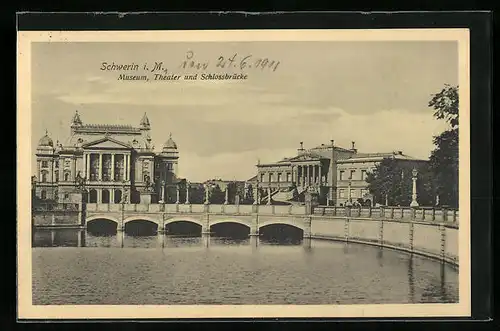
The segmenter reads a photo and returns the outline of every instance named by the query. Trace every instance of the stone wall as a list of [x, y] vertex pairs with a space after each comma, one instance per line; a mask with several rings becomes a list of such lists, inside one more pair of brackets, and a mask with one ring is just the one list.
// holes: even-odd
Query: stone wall
[[430, 257], [442, 260], [458, 266], [458, 225], [453, 223], [433, 222], [426, 222], [402, 219], [385, 219], [350, 217], [312, 216], [311, 225], [311, 238], [328, 239], [356, 242], [375, 245], [397, 249]]
[[65, 212], [57, 211], [38, 211], [33, 213], [33, 222], [35, 226], [41, 226], [39, 227], [48, 226], [81, 226], [82, 224], [81, 213], [77, 211], [69, 211]]

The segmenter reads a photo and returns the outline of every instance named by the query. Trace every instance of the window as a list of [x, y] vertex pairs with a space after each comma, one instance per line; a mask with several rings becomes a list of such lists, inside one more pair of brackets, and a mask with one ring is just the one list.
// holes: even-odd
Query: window
[[340, 189], [339, 192], [339, 197], [341, 198], [345, 198], [345, 191], [344, 189]]
[[55, 181], [58, 182], [59, 180], [59, 172], [56, 171], [55, 174]]
[[361, 178], [362, 180], [366, 180], [367, 172], [367, 170], [361, 170]]
[[47, 168], [48, 166], [48, 161], [42, 161], [42, 166], [43, 168]]
[[64, 198], [65, 200], [69, 199], [69, 194], [67, 193], [64, 194]]
[[69, 173], [65, 173], [64, 178], [65, 181], [69, 181], [69, 176], [70, 174]]
[[344, 180], [345, 171], [341, 170], [339, 173], [339, 180]]
[[58, 169], [59, 167], [59, 161], [55, 161], [55, 168]]
[[361, 197], [364, 197], [368, 192], [369, 191], [365, 189], [361, 189]]
[[279, 173], [277, 175], [277, 182], [279, 183], [281, 180], [281, 175], [283, 174]]
[[264, 182], [265, 176], [264, 174], [261, 174], [260, 182]]
[[173, 170], [173, 164], [171, 163], [167, 163], [167, 170]]
[[273, 174], [271, 173], [269, 173], [269, 182], [272, 182], [273, 178]]
[[355, 171], [356, 170], [350, 170], [350, 175], [349, 179], [354, 179]]
[[349, 197], [353, 198], [357, 198], [357, 190], [351, 189], [351, 196]]
[[43, 190], [41, 192], [41, 199], [44, 200], [46, 199], [46, 192], [47, 191]]
[[286, 173], [286, 180], [287, 182], [291, 182], [291, 174], [290, 173]]
[[43, 182], [47, 182], [47, 172], [43, 171], [41, 175], [41, 181]]

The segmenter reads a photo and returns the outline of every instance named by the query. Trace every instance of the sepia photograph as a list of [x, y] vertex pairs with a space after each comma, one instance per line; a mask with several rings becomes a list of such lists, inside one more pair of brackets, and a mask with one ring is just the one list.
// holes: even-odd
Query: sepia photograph
[[255, 317], [466, 316], [470, 314], [469, 207], [469, 168], [468, 32], [457, 29], [416, 30], [218, 31], [96, 32], [19, 32], [18, 73], [19, 79], [18, 110], [18, 243], [19, 311], [27, 318]]

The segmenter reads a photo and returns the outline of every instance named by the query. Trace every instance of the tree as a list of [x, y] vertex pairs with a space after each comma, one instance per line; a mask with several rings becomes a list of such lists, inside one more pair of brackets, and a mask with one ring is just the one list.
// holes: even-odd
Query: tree
[[439, 196], [440, 205], [448, 205], [455, 208], [458, 207], [458, 145], [459, 106], [458, 86], [445, 85], [445, 87], [438, 93], [434, 95], [429, 103], [429, 107], [434, 109], [434, 116], [438, 119], [444, 119], [451, 127], [439, 135], [434, 137], [433, 142], [436, 147], [431, 153], [429, 165], [429, 169], [433, 176], [433, 184], [435, 193]]
[[387, 198], [388, 205], [408, 205], [411, 201], [411, 192], [412, 188], [411, 175], [411, 170], [404, 167], [396, 160], [392, 158], [384, 158], [381, 162], [377, 164], [373, 172], [367, 173], [367, 180], [369, 192], [374, 196], [374, 202], [385, 204]]

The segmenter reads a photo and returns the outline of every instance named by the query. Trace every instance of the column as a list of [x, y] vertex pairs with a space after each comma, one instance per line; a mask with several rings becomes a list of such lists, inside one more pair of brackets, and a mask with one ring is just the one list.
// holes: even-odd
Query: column
[[259, 192], [258, 185], [257, 183], [253, 189], [254, 189], [254, 200], [253, 204], [256, 205], [258, 204], [259, 200]]
[[185, 204], [190, 204], [189, 199], [189, 185], [186, 185], [186, 199]]
[[179, 204], [180, 202], [180, 190], [179, 186], [176, 186], [176, 195], [177, 193], [176, 200], [176, 204]]
[[226, 186], [225, 193], [225, 200], [224, 204], [226, 205], [230, 202], [228, 201], [229, 199], [229, 193], [228, 195], [229, 190], [228, 186]]
[[97, 202], [98, 204], [102, 203], [102, 189], [98, 188], [97, 190], [96, 188], [97, 196]]
[[306, 167], [306, 184], [309, 185], [310, 185], [310, 166], [308, 165], [304, 166]]
[[112, 153], [111, 156], [111, 181], [114, 181], [115, 180], [115, 176], [114, 172], [115, 168], [115, 153]]
[[112, 204], [114, 203], [114, 200], [115, 190], [112, 188], [109, 189], [110, 194], [110, 198], [109, 203]]
[[322, 182], [322, 168], [321, 163], [318, 167], [319, 171], [318, 170], [319, 174], [319, 183], [320, 185], [324, 184]]
[[124, 169], [124, 179], [125, 181], [128, 180], [128, 171], [129, 171], [128, 167], [128, 163], [127, 154], [125, 154], [123, 155]]
[[[127, 154], [127, 180], [130, 180], [130, 176], [131, 162], [131, 155], [129, 154]], [[151, 178], [154, 179], [153, 174], [151, 174]]]
[[98, 170], [99, 168], [98, 179], [100, 181], [102, 181], [102, 153], [99, 153], [99, 161]]
[[91, 155], [92, 154], [86, 154], [86, 160], [87, 158], [86, 167], [86, 178], [89, 179], [90, 177]]
[[313, 184], [316, 184], [316, 165], [312, 165], [312, 180]]

